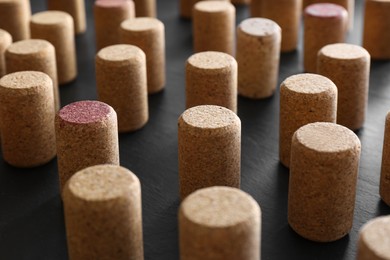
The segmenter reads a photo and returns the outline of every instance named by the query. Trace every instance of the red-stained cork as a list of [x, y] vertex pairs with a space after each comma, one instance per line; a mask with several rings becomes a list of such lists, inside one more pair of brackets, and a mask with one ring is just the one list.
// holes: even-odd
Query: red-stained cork
[[96, 101], [82, 101], [78, 102], [72, 103], [62, 108], [59, 113], [59, 117], [63, 120], [70, 123], [81, 124], [86, 124], [95, 122], [99, 122], [103, 120], [110, 115], [111, 111], [109, 106], [102, 102]]
[[309, 6], [305, 9], [305, 13], [312, 16], [328, 18], [333, 17], [343, 17], [345, 12], [344, 8], [338, 5], [329, 3], [319, 3], [317, 4], [313, 4]]

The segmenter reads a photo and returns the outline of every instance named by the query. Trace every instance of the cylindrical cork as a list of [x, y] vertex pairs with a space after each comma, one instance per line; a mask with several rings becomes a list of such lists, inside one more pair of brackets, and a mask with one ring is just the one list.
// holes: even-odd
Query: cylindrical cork
[[69, 178], [78, 171], [90, 166], [101, 164], [110, 164], [119, 165], [119, 151], [118, 138], [117, 117], [116, 113], [112, 107], [102, 102], [96, 101], [79, 101], [70, 104], [62, 108], [57, 114], [55, 119], [56, 139], [58, 155], [57, 157], [58, 163], [58, 168], [61, 190]]
[[223, 260], [260, 260], [261, 212], [259, 205], [250, 195], [238, 189], [234, 188], [217, 186], [201, 189], [188, 196], [182, 203], [179, 210], [179, 233], [180, 255], [180, 260], [200, 260], [204, 259]]
[[[187, 18], [191, 19], [192, 17], [192, 11], [193, 7], [197, 2], [202, 1], [206, 1], [204, 0], [180, 0], [179, 6], [180, 4], [180, 10], [179, 10], [181, 18]], [[219, 0], [221, 1], [225, 1], [230, 2], [230, 0]], [[247, 0], [241, 0], [244, 1], [249, 1]]]
[[8, 74], [0, 79], [0, 98], [1, 140], [3, 157], [6, 162], [17, 167], [35, 167], [47, 163], [55, 157], [56, 153], [54, 124], [53, 123], [55, 114], [53, 92], [53, 87], [51, 78], [42, 72], [34, 71], [24, 71]]
[[249, 18], [240, 23], [237, 29], [237, 49], [236, 54], [238, 65], [238, 93], [243, 96], [250, 98], [264, 98], [272, 96], [277, 86], [279, 67], [281, 40], [281, 29], [276, 23], [271, 20], [263, 18]]
[[135, 4], [135, 9], [137, 18], [138, 17], [157, 17], [157, 11], [156, 0], [134, 0]]
[[291, 227], [300, 235], [310, 240], [321, 242], [330, 242], [341, 238], [347, 234], [352, 227], [358, 170], [361, 146], [359, 139], [352, 131], [345, 127], [332, 123], [319, 122], [306, 125], [298, 129], [293, 136], [292, 142], [288, 202], [288, 221]]
[[366, 0], [365, 3], [364, 28], [363, 35], [363, 46], [370, 54], [373, 59], [390, 59], [390, 34], [388, 33], [390, 29], [390, 1], [386, 0]]
[[225, 107], [237, 113], [237, 62], [233, 57], [226, 53], [209, 51], [211, 52], [201, 52], [193, 55], [187, 60], [186, 67], [186, 107], [188, 108], [200, 105], [216, 105]]
[[7, 50], [5, 54], [6, 60], [6, 65], [7, 73], [11, 73], [21, 71], [40, 71], [46, 74], [51, 78], [53, 83], [54, 102], [55, 111], [58, 111], [60, 108], [60, 99], [58, 87], [57, 72], [55, 52], [54, 46], [49, 42], [45, 40], [35, 39], [30, 39], [13, 43]]
[[30, 32], [29, 23], [31, 15], [31, 11], [30, 0], [2, 0], [0, 3], [0, 28], [10, 33], [14, 41], [18, 41], [30, 38]]
[[178, 121], [178, 144], [179, 164], [180, 186], [180, 196], [182, 200], [191, 193], [198, 189], [218, 185], [240, 188], [241, 136], [241, 121], [235, 113], [228, 109], [223, 107], [211, 105], [200, 105], [186, 110], [180, 117]]
[[120, 43], [120, 30], [119, 32], [120, 25], [123, 21], [135, 17], [135, 8], [133, 0], [96, 0], [94, 6], [94, 20], [95, 24], [96, 44], [96, 49], [99, 50], [105, 47], [116, 44]]
[[372, 219], [368, 222], [361, 228], [359, 232], [359, 236], [356, 260], [386, 260], [390, 259], [390, 249], [389, 245], [390, 235], [390, 216], [383, 216]]
[[235, 23], [235, 8], [229, 1], [200, 1], [194, 5], [193, 12], [193, 42], [194, 52], [211, 51], [218, 51], [227, 53], [234, 56]]
[[390, 112], [389, 112], [386, 117], [385, 127], [384, 134], [383, 150], [382, 155], [381, 176], [380, 179], [380, 190], [379, 188], [381, 198], [386, 204], [390, 206]]
[[12, 43], [12, 37], [7, 31], [0, 29], [0, 78], [6, 74], [6, 70], [5, 55], [6, 50]]
[[316, 72], [317, 60], [317, 55], [319, 50], [326, 45], [334, 43], [345, 42], [346, 26], [348, 15], [346, 10], [341, 6], [328, 3], [310, 4], [304, 11], [304, 68], [306, 72]]
[[251, 17], [260, 17], [267, 18], [274, 21], [280, 26], [282, 31], [281, 50], [283, 52], [293, 51], [297, 48], [300, 24], [302, 9], [302, 0], [252, 0], [250, 8]]
[[44, 39], [50, 42], [55, 47], [57, 67], [58, 79], [59, 84], [65, 84], [74, 80], [77, 75], [77, 66], [75, 42], [74, 36], [73, 19], [69, 14], [59, 11], [45, 11], [33, 15], [30, 23], [31, 29], [31, 34], [32, 38], [40, 39]]
[[165, 33], [164, 24], [156, 18], [143, 17], [141, 18], [129, 19], [122, 22], [120, 31], [121, 39], [121, 43], [135, 45], [142, 49], [146, 53], [147, 67], [147, 75], [148, 93], [151, 94], [159, 92], [164, 88], [166, 79], [165, 72]]
[[317, 60], [317, 73], [329, 78], [335, 83], [338, 89], [337, 119], [337, 123], [353, 130], [361, 128], [364, 124], [368, 99], [370, 63], [370, 55], [365, 49], [359, 46], [350, 44], [339, 43], [325, 46], [319, 52]]
[[251, 0], [231, 0], [231, 3], [235, 5], [247, 5], [251, 3], [253, 1]]
[[77, 34], [81, 34], [85, 32], [87, 28], [86, 18], [85, 1], [86, 0], [47, 0], [48, 10], [56, 10], [65, 12], [71, 15], [74, 21], [74, 33]]
[[324, 76], [313, 74], [298, 74], [288, 78], [281, 84], [280, 91], [280, 111], [279, 144], [279, 156], [281, 163], [288, 168], [290, 164], [291, 144], [292, 136], [297, 129], [309, 123], [318, 122], [327, 122], [336, 123], [337, 107], [337, 87], [333, 82]]
[[96, 55], [96, 76], [97, 88], [99, 100], [108, 104], [113, 107], [117, 114], [118, 120], [118, 128], [119, 132], [127, 132], [139, 129], [147, 123], [148, 119], [148, 106], [147, 87], [146, 64], [146, 58], [144, 52], [139, 48], [135, 46], [122, 44], [110, 46], [103, 49]]
[[136, 175], [127, 169], [119, 166], [111, 165], [96, 165], [82, 170], [78, 172], [70, 178], [65, 187], [63, 193], [64, 211], [69, 257], [71, 259], [124, 259], [143, 260], [142, 208], [141, 203], [141, 189], [139, 180]]

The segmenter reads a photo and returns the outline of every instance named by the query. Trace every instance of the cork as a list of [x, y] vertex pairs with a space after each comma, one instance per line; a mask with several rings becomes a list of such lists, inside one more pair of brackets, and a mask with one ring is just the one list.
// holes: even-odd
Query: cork
[[194, 5], [193, 12], [193, 42], [194, 52], [211, 51], [217, 51], [224, 52], [233, 56], [234, 56], [235, 20], [235, 7], [230, 3], [226, 1], [200, 1]]
[[42, 72], [32, 71], [24, 71], [8, 74], [0, 79], [0, 96], [1, 142], [3, 155], [3, 159], [12, 166], [26, 168], [33, 167], [45, 164], [54, 158], [56, 154], [55, 137], [54, 124], [53, 124], [55, 112], [54, 107], [53, 87], [51, 78]]
[[363, 46], [370, 54], [373, 59], [390, 59], [390, 37], [389, 33], [390, 27], [390, 1], [386, 0], [366, 0], [365, 3], [364, 26], [363, 33]]
[[6, 74], [5, 52], [8, 47], [12, 44], [12, 37], [7, 31], [0, 29], [0, 78]]
[[[180, 0], [179, 5], [179, 9], [180, 15], [182, 18], [186, 18], [191, 19], [192, 17], [192, 11], [193, 7], [197, 2], [202, 1], [207, 1], [205, 0]], [[230, 0], [219, 0], [221, 1], [225, 1], [230, 2]], [[242, 1], [249, 1], [251, 0], [240, 0]], [[206, 0], [208, 1], [210, 0]]]
[[57, 112], [60, 108], [60, 99], [58, 86], [57, 73], [56, 61], [55, 52], [54, 46], [49, 42], [45, 40], [35, 39], [29, 39], [16, 42], [9, 46], [5, 54], [6, 60], [7, 73], [11, 73], [21, 71], [38, 71], [42, 72], [46, 74], [51, 78], [53, 87], [54, 99], [54, 107]]
[[95, 25], [96, 45], [97, 50], [101, 49], [108, 46], [120, 43], [120, 36], [119, 32], [120, 24], [125, 20], [135, 17], [135, 8], [133, 0], [99, 0], [94, 2], [94, 21]]
[[390, 206], [390, 112], [389, 112], [386, 117], [384, 134], [384, 138], [382, 156], [381, 174], [380, 179], [380, 186], [379, 190], [381, 198], [386, 204]]
[[333, 123], [321, 122], [308, 124], [298, 129], [295, 133], [292, 140], [291, 161], [288, 200], [288, 223], [298, 234], [307, 239], [319, 242], [329, 242], [337, 240], [346, 235], [352, 228], [355, 201], [356, 187], [361, 146], [359, 139], [352, 131], [345, 127]]
[[302, 0], [288, 0], [290, 1], [282, 0], [252, 0], [250, 7], [250, 13], [251, 17], [258, 17], [267, 18], [275, 22], [280, 26], [282, 31], [281, 50], [283, 52], [288, 52], [296, 50], [298, 45], [300, 23], [301, 19], [302, 9]]
[[271, 20], [263, 18], [249, 18], [239, 24], [237, 30], [237, 49], [236, 54], [238, 65], [238, 93], [242, 96], [255, 99], [259, 99], [269, 97], [273, 95], [277, 86], [279, 67], [281, 40], [281, 29], [276, 23]]
[[72, 103], [62, 108], [56, 115], [55, 120], [56, 140], [58, 155], [57, 157], [59, 177], [61, 190], [69, 178], [78, 171], [90, 166], [101, 164], [110, 164], [119, 165], [119, 156], [118, 137], [117, 118], [116, 113], [113, 108], [103, 102], [86, 100]]
[[319, 50], [326, 45], [334, 43], [345, 42], [346, 26], [348, 15], [346, 9], [338, 5], [328, 3], [310, 4], [304, 11], [304, 68], [306, 72], [316, 73], [317, 59], [317, 55]]
[[237, 113], [237, 63], [235, 59], [228, 54], [220, 52], [208, 51], [210, 52], [201, 52], [193, 55], [186, 61], [186, 107], [189, 108], [200, 105], [216, 105], [225, 107]]
[[357, 260], [385, 260], [390, 259], [390, 249], [389, 245], [390, 233], [390, 216], [382, 216], [373, 219], [368, 222], [360, 229], [359, 233], [359, 237], [357, 249]]
[[74, 33], [76, 34], [80, 34], [85, 33], [87, 28], [86, 15], [85, 5], [84, 0], [47, 0], [48, 10], [56, 10], [65, 12], [71, 15], [74, 21]]
[[250, 4], [252, 0], [231, 0], [231, 3], [235, 5], [246, 5]]
[[13, 41], [18, 41], [30, 38], [30, 33], [29, 22], [31, 15], [31, 8], [29, 0], [0, 0], [0, 28], [6, 31], [11, 34]]
[[180, 117], [178, 121], [178, 144], [180, 197], [183, 199], [194, 191], [201, 188], [219, 185], [240, 188], [241, 134], [241, 122], [237, 115], [232, 111], [223, 107], [212, 105], [201, 105], [186, 110]]
[[288, 168], [290, 164], [291, 144], [292, 136], [297, 129], [309, 123], [318, 122], [327, 122], [336, 123], [337, 107], [337, 87], [332, 81], [325, 77], [320, 75], [312, 74], [299, 74], [291, 76], [284, 81], [280, 87], [280, 114], [279, 137], [279, 156], [281, 163]]
[[77, 65], [73, 23], [72, 17], [67, 13], [59, 11], [44, 11], [33, 15], [30, 24], [32, 38], [40, 39], [44, 39], [50, 42], [55, 47], [58, 77], [59, 84], [65, 84], [74, 80], [77, 75]]
[[143, 260], [142, 208], [141, 207], [141, 190], [140, 183], [136, 175], [127, 169], [119, 166], [111, 165], [98, 165], [89, 167], [78, 172], [70, 178], [65, 187], [63, 193], [64, 210], [69, 259], [126, 259]]
[[165, 33], [164, 24], [156, 18], [143, 17], [141, 18], [129, 19], [122, 22], [120, 30], [121, 43], [135, 45], [142, 49], [146, 53], [147, 71], [148, 94], [153, 94], [162, 91], [165, 85], [166, 78], [165, 73]]
[[157, 13], [156, 0], [134, 0], [136, 9], [136, 16], [139, 17], [157, 17]]
[[352, 130], [360, 129], [364, 123], [366, 114], [368, 99], [370, 64], [370, 55], [365, 49], [359, 46], [350, 44], [338, 43], [328, 45], [322, 48], [319, 52], [317, 60], [317, 73], [329, 78], [335, 83], [338, 89], [337, 119], [337, 123], [347, 127]]
[[236, 188], [216, 186], [216, 187], [203, 188], [189, 195], [182, 203], [179, 210], [179, 233], [180, 255], [180, 260], [199, 260], [203, 259], [224, 260], [260, 260], [261, 212], [259, 205], [250, 195]]
[[149, 115], [148, 110], [147, 84], [146, 67], [146, 58], [144, 52], [136, 46], [122, 44], [107, 47], [101, 50], [96, 57], [96, 76], [98, 99], [103, 102], [108, 104], [113, 107], [117, 114], [118, 122], [118, 128], [119, 132], [129, 132], [137, 130], [141, 128], [147, 123]]

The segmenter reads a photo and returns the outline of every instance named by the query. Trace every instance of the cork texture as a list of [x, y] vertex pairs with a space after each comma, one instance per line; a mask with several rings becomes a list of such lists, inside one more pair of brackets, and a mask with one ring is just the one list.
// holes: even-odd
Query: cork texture
[[252, 0], [231, 0], [231, 3], [235, 5], [246, 5], [250, 4]]
[[381, 198], [386, 204], [390, 206], [390, 113], [388, 113], [386, 117], [384, 133], [384, 138], [382, 156], [381, 172], [380, 181], [380, 190], [379, 188]]
[[140, 183], [137, 177], [130, 171], [120, 166], [108, 165], [97, 165], [82, 170], [76, 173], [67, 183], [64, 189], [63, 196], [66, 229], [69, 257], [71, 259], [125, 259], [140, 260], [144, 259], [143, 254], [141, 191]]
[[165, 31], [164, 24], [156, 18], [143, 17], [141, 18], [129, 19], [122, 22], [120, 30], [121, 43], [135, 45], [142, 49], [146, 53], [147, 73], [148, 94], [153, 94], [162, 91], [165, 85], [166, 80], [165, 71]]
[[97, 50], [101, 49], [108, 46], [120, 43], [120, 30], [119, 32], [120, 25], [123, 21], [135, 17], [135, 9], [134, 2], [130, 0], [97, 0], [94, 5], [94, 20], [95, 24], [96, 46]]
[[188, 108], [200, 105], [216, 105], [225, 107], [237, 113], [237, 62], [233, 57], [225, 53], [209, 51], [211, 52], [201, 52], [193, 55], [186, 61], [186, 107]]
[[385, 260], [390, 259], [390, 249], [389, 245], [390, 231], [390, 216], [381, 216], [373, 219], [366, 223], [360, 230], [359, 235], [357, 255], [356, 260]]
[[309, 123], [318, 122], [329, 122], [336, 123], [337, 107], [337, 88], [333, 82], [325, 77], [314, 74], [298, 74], [288, 78], [281, 84], [280, 91], [280, 109], [279, 142], [279, 157], [281, 162], [284, 166], [289, 167], [290, 163], [291, 144], [292, 136], [297, 129]]
[[87, 28], [86, 15], [85, 4], [84, 0], [47, 0], [47, 4], [48, 10], [56, 10], [65, 12], [71, 15], [74, 21], [74, 33], [77, 34], [81, 34], [85, 32]]
[[157, 11], [156, 0], [134, 0], [136, 9], [136, 16], [139, 17], [157, 17]]
[[240, 188], [240, 182], [241, 141], [241, 122], [235, 113], [230, 110], [223, 107], [211, 105], [203, 105], [188, 109], [181, 115], [178, 121], [178, 147], [179, 167], [180, 197], [183, 199], [194, 191], [201, 188], [219, 185]]
[[58, 79], [59, 84], [65, 84], [74, 80], [77, 75], [77, 65], [75, 44], [73, 22], [72, 17], [67, 13], [60, 11], [45, 11], [43, 12], [37, 13], [32, 16], [30, 24], [32, 38], [48, 40], [55, 48], [57, 65]]
[[334, 82], [338, 89], [337, 119], [337, 123], [353, 130], [359, 129], [364, 125], [368, 99], [370, 64], [370, 55], [365, 49], [359, 46], [350, 44], [339, 43], [325, 46], [319, 51], [317, 61], [317, 73], [322, 75], [330, 79]]
[[390, 30], [390, 1], [382, 0], [366, 0], [365, 3], [364, 26], [363, 31], [363, 46], [370, 54], [373, 59], [390, 59], [390, 34], [388, 33]]
[[12, 37], [7, 31], [0, 29], [0, 78], [6, 74], [6, 70], [5, 55], [6, 50], [12, 43]]
[[78, 171], [90, 166], [101, 164], [108, 164], [119, 165], [119, 154], [118, 137], [117, 118], [116, 113], [113, 108], [106, 104], [98, 101], [78, 101], [70, 104], [62, 108], [57, 114], [55, 118], [56, 140], [58, 154], [57, 158], [60, 183], [61, 190], [69, 178]]
[[211, 259], [216, 260], [260, 260], [261, 213], [260, 208], [256, 201], [248, 194], [235, 188], [217, 186], [202, 189], [195, 192], [188, 196], [182, 203], [179, 210], [179, 227], [180, 259], [185, 260]]
[[304, 11], [304, 50], [303, 54], [304, 58], [304, 68], [306, 72], [316, 73], [318, 51], [323, 47], [329, 44], [336, 43], [340, 43], [345, 41], [346, 27], [348, 15], [347, 11], [342, 7], [338, 5], [327, 3], [321, 3], [308, 6]]
[[6, 31], [11, 34], [14, 42], [30, 38], [30, 32], [29, 23], [31, 15], [31, 6], [29, 0], [8, 0], [6, 1], [0, 1], [0, 28]]
[[60, 108], [60, 99], [58, 86], [57, 73], [56, 59], [55, 54], [55, 49], [53, 45], [49, 42], [45, 40], [35, 39], [29, 39], [16, 42], [9, 46], [5, 54], [6, 60], [7, 69], [7, 73], [11, 73], [21, 71], [39, 71], [44, 73], [48, 75], [52, 80], [53, 84], [54, 102], [55, 111], [58, 111]]
[[0, 79], [0, 94], [1, 142], [3, 155], [3, 159], [8, 163], [17, 167], [33, 167], [45, 164], [54, 158], [56, 154], [54, 124], [53, 124], [55, 112], [54, 107], [53, 87], [51, 78], [42, 72], [30, 71], [23, 71], [9, 74]]
[[332, 123], [318, 122], [306, 125], [298, 129], [295, 133], [292, 140], [291, 161], [288, 200], [288, 221], [291, 227], [300, 235], [307, 239], [319, 242], [331, 242], [339, 239], [346, 235], [352, 227], [358, 170], [361, 146], [359, 139], [352, 131], [345, 127]]
[[98, 99], [103, 102], [108, 104], [113, 107], [117, 114], [118, 122], [118, 128], [119, 132], [128, 132], [137, 130], [141, 128], [147, 123], [149, 115], [148, 109], [146, 59], [144, 52], [136, 46], [120, 44], [107, 47], [101, 50], [96, 57], [96, 76]]
[[[193, 7], [197, 2], [202, 1], [200, 0], [180, 0], [179, 5], [179, 9], [180, 15], [182, 18], [186, 18], [191, 19], [192, 17], [192, 11]], [[219, 0], [221, 1], [225, 1], [230, 2], [230, 0]], [[201, 0], [203, 1], [208, 1], [210, 0]]]
[[193, 42], [194, 52], [211, 51], [220, 51], [234, 56], [235, 28], [235, 8], [229, 1], [200, 1], [194, 5], [193, 12]]
[[274, 22], [268, 19], [262, 18], [249, 18], [239, 24], [237, 30], [237, 51], [236, 55], [238, 64], [238, 93], [242, 96], [257, 99], [269, 97], [273, 95], [277, 86], [279, 67], [281, 40], [281, 28]]

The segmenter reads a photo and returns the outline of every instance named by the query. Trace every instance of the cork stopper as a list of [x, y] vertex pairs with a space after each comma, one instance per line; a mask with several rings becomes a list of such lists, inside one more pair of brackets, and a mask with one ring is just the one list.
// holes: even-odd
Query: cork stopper
[[320, 55], [322, 55], [326, 56], [331, 59], [351, 61], [354, 60], [365, 59], [369, 59], [369, 54], [365, 49], [360, 46], [351, 44], [343, 43], [336, 43], [334, 44], [330, 44], [323, 47], [320, 51]]
[[141, 49], [135, 46], [124, 44], [117, 44], [119, 45], [110, 46], [103, 49], [98, 52], [97, 57], [97, 58], [111, 63], [112, 64], [122, 65], [123, 64], [128, 64], [133, 59], [145, 59], [145, 54], [143, 53]]
[[30, 38], [30, 33], [29, 22], [31, 15], [31, 5], [29, 0], [0, 0], [0, 28], [10, 33], [14, 41], [18, 41], [28, 39]]
[[134, 5], [133, 1], [129, 0], [97, 0], [96, 2], [95, 0], [95, 5], [100, 7], [107, 8], [125, 8], [129, 5]]
[[380, 182], [380, 187], [379, 191], [381, 198], [386, 204], [390, 206], [390, 112], [388, 112], [386, 116], [385, 122], [384, 137], [382, 155], [381, 171]]
[[5, 60], [5, 56], [4, 55], [6, 50], [12, 43], [12, 37], [7, 31], [0, 29], [0, 78], [4, 75], [6, 74]]
[[233, 57], [224, 53], [220, 52], [207, 51], [209, 52], [204, 52], [195, 54], [191, 56], [188, 60], [188, 62], [192, 67], [201, 69], [214, 70], [219, 70], [224, 69], [227, 67], [235, 66], [233, 65], [236, 63]]
[[209, 13], [223, 13], [227, 11], [235, 10], [233, 5], [229, 4], [225, 1], [201, 1], [197, 3], [196, 3], [194, 7], [197, 11]]
[[104, 103], [97, 101], [90, 101], [81, 101], [72, 103], [62, 108], [59, 113], [59, 117], [64, 121], [68, 123], [77, 124], [88, 124], [93, 123], [100, 122], [106, 118], [109, 117], [112, 112], [112, 109]]
[[285, 80], [282, 84], [284, 90], [301, 94], [319, 94], [330, 91], [335, 92], [337, 91], [337, 88], [333, 82], [327, 78], [323, 76], [318, 75], [314, 74], [306, 73], [304, 74], [300, 74], [291, 76]]
[[271, 20], [263, 18], [248, 18], [241, 22], [238, 27], [241, 31], [247, 34], [255, 37], [259, 37], [264, 38], [262, 37], [272, 36], [276, 33], [280, 33], [281, 29], [276, 23]]
[[65, 12], [69, 14], [70, 14], [73, 19], [74, 23], [74, 33], [77, 34], [81, 34], [85, 32], [87, 28], [85, 2], [84, 0], [47, 0], [47, 4], [48, 10], [56, 10]]
[[47, 11], [43, 12], [37, 13], [32, 16], [31, 21], [36, 24], [51, 26], [54, 25], [62, 25], [66, 20], [66, 23], [72, 23], [73, 25], [73, 20], [71, 16], [68, 14], [64, 12], [60, 11]]
[[139, 17], [141, 18], [133, 19], [129, 19], [125, 21], [121, 24], [121, 27], [126, 30], [137, 32], [141, 32], [155, 30], [158, 28], [162, 28], [160, 27], [164, 25], [160, 21], [154, 18], [148, 17]]
[[157, 9], [156, 0], [134, 0], [136, 8], [136, 16], [139, 17], [156, 17], [157, 15]]
[[50, 78], [48, 79], [46, 74], [40, 72], [26, 71], [24, 72], [7, 74], [2, 78], [0, 80], [0, 84], [3, 88], [18, 90], [14, 93], [22, 93], [19, 91], [24, 91], [29, 92], [36, 91], [44, 86], [51, 85], [47, 82], [50, 82]]
[[346, 9], [341, 6], [335, 4], [329, 3], [318, 3], [316, 4], [312, 4], [305, 8], [305, 15], [321, 18], [341, 18], [346, 16]]

